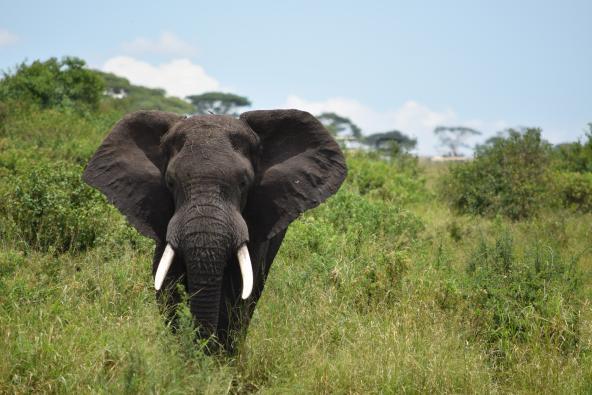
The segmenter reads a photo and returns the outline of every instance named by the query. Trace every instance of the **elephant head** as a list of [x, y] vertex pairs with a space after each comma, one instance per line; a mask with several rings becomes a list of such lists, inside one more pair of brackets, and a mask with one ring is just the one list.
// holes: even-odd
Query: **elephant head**
[[216, 336], [227, 349], [233, 348], [233, 332], [245, 329], [262, 290], [271, 264], [278, 250], [288, 225], [306, 210], [315, 207], [338, 190], [346, 175], [345, 160], [337, 144], [320, 122], [307, 112], [295, 110], [248, 111], [237, 118], [220, 115], [199, 115], [186, 117], [171, 113], [155, 111], [141, 111], [130, 114], [117, 123], [87, 165], [83, 177], [86, 182], [102, 191], [140, 233], [156, 240], [153, 269], [157, 294], [174, 303], [178, 302], [174, 284], [181, 281], [189, 295], [190, 310], [198, 326], [200, 337]]

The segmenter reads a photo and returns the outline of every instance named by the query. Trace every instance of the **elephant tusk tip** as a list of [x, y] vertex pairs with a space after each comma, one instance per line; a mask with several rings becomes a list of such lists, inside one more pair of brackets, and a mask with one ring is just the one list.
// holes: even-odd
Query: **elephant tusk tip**
[[251, 262], [247, 246], [245, 243], [239, 249], [237, 253], [241, 274], [243, 282], [242, 299], [245, 300], [251, 295], [253, 287], [253, 274]]
[[241, 297], [244, 300], [248, 299], [252, 292], [252, 288], [249, 289], [245, 288], [244, 287]]
[[169, 269], [173, 261], [174, 255], [174, 250], [170, 244], [167, 244], [160, 261], [155, 275], [154, 286], [157, 291], [161, 289], [163, 283]]

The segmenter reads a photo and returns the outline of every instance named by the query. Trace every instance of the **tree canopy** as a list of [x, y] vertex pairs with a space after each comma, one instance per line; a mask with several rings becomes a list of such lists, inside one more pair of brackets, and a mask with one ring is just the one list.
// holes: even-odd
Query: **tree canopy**
[[481, 135], [481, 132], [471, 128], [460, 126], [455, 126], [451, 127], [447, 126], [439, 126], [434, 129], [434, 133], [439, 139], [442, 146], [449, 149], [449, 154], [452, 156], [461, 156], [460, 148], [464, 147], [468, 149], [467, 139], [472, 136]]
[[332, 135], [337, 136], [352, 136], [359, 139], [361, 136], [361, 129], [354, 123], [348, 118], [344, 117], [332, 112], [324, 112], [317, 116], [317, 117], [329, 131]]
[[167, 111], [179, 113], [189, 113], [193, 112], [193, 106], [184, 100], [176, 97], [167, 97], [165, 90], [156, 88], [149, 88], [142, 86], [133, 85], [125, 78], [109, 73], [95, 71], [101, 76], [105, 83], [105, 88], [106, 94], [105, 100], [109, 101], [116, 107], [128, 112], [144, 109]]
[[206, 114], [210, 113], [222, 115], [238, 115], [237, 111], [239, 108], [251, 106], [250, 100], [246, 97], [230, 93], [218, 92], [208, 92], [198, 95], [193, 95], [185, 97], [193, 104], [196, 113], [201, 114]]
[[415, 148], [417, 144], [417, 140], [406, 135], [400, 131], [396, 130], [380, 133], [376, 133], [365, 137], [364, 142], [369, 145], [376, 149], [382, 149], [386, 148], [390, 149], [392, 144], [395, 143], [402, 149], [407, 151]]
[[4, 101], [11, 100], [28, 101], [39, 105], [44, 108], [53, 107], [87, 107], [94, 108], [98, 107], [104, 88], [104, 82], [97, 73], [87, 68], [83, 60], [75, 57], [65, 57], [60, 60], [56, 58], [51, 58], [44, 62], [37, 60], [28, 65], [24, 62], [17, 66], [13, 73], [5, 72], [0, 83], [0, 100]]

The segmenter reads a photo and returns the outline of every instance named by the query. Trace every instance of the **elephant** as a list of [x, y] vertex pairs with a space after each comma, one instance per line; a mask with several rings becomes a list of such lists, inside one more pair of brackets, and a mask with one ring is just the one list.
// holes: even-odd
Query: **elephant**
[[166, 322], [176, 329], [175, 307], [182, 302], [177, 285], [184, 286], [188, 296], [189, 309], [195, 323], [197, 339], [214, 339], [215, 349], [234, 353], [247, 328], [289, 224], [305, 211], [317, 206], [338, 190], [347, 174], [345, 160], [339, 146], [324, 126], [312, 114], [290, 108], [286, 110], [260, 110], [245, 112], [238, 117], [212, 114], [186, 116], [160, 111], [139, 111], [124, 116], [112, 129], [89, 161], [83, 173], [83, 180], [103, 193], [141, 234], [155, 240], [152, 272], [154, 276], [157, 300], [165, 313]]

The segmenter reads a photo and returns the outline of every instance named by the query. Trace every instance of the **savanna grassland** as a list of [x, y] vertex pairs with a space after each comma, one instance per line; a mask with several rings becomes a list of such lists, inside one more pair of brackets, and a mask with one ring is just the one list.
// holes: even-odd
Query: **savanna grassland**
[[[384, 155], [347, 152], [349, 174], [339, 193], [292, 224], [273, 267], [246, 338], [235, 357], [204, 355], [202, 343], [195, 343], [188, 312], [181, 311], [181, 329], [175, 335], [165, 325], [154, 298], [151, 274], [152, 242], [138, 234], [99, 192], [81, 182], [82, 168], [113, 124], [128, 110], [113, 100], [90, 97], [77, 91], [67, 97], [81, 101], [59, 98], [55, 104], [18, 96], [5, 79], [0, 102], [0, 393], [15, 393], [433, 393], [592, 393], [592, 141], [553, 148], [541, 139], [539, 130], [514, 131], [477, 149], [475, 161], [454, 165], [423, 163], [404, 153], [385, 161]], [[82, 74], [65, 80], [66, 85], [80, 82]]]

